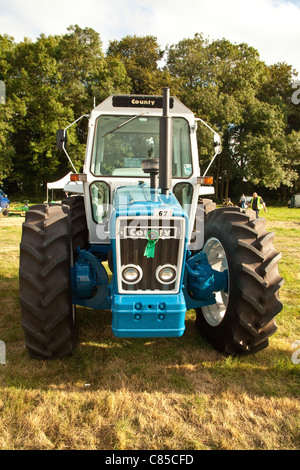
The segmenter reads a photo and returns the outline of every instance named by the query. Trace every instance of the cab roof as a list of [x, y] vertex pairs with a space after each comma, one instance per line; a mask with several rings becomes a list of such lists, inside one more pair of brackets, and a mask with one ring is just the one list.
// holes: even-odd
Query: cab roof
[[[100, 104], [93, 109], [93, 113], [95, 112], [101, 114], [123, 114], [144, 113], [158, 115], [162, 115], [163, 103], [163, 96], [145, 95], [111, 95]], [[194, 113], [183, 104], [180, 100], [175, 97], [170, 97], [170, 105], [169, 109], [170, 115], [183, 116], [190, 118], [194, 117]]]

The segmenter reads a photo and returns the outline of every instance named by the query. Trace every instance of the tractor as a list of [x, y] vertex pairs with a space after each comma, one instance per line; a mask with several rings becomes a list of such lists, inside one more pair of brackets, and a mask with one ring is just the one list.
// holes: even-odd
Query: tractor
[[[112, 95], [66, 128], [58, 131], [56, 139], [57, 148], [66, 154], [73, 169], [71, 179], [81, 185], [81, 193], [71, 195], [58, 204], [40, 204], [29, 207], [23, 224], [20, 251], [20, 301], [25, 342], [30, 357], [41, 359], [61, 358], [74, 352], [78, 338], [77, 305], [99, 311], [110, 309], [112, 333], [118, 338], [141, 338], [180, 337], [184, 334], [186, 311], [195, 309], [195, 324], [200, 334], [219, 352], [235, 356], [252, 354], [268, 346], [269, 338], [276, 330], [275, 316], [283, 309], [278, 294], [283, 281], [278, 271], [279, 254], [273, 247], [274, 234], [266, 231], [264, 218], [256, 219], [253, 212], [236, 207], [217, 207], [211, 198], [214, 193], [213, 180], [207, 173], [214, 159], [221, 151], [221, 140], [219, 134], [164, 88], [162, 96], [138, 95]], [[87, 144], [83, 172], [77, 171], [67, 150], [67, 133], [69, 127], [87, 118], [88, 122]], [[207, 169], [201, 175], [197, 147], [197, 127], [204, 124], [212, 133], [214, 149]]]

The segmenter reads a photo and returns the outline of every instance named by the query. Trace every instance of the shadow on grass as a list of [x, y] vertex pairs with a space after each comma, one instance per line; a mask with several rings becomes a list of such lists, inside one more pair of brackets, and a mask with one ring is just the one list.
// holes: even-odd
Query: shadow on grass
[[[25, 348], [19, 307], [15, 301], [14, 314], [10, 313], [13, 335], [9, 335], [9, 324], [0, 315], [0, 338], [6, 342], [7, 354], [7, 363], [0, 367], [0, 385], [29, 389], [49, 390], [56, 389], [79, 392], [102, 390], [115, 391], [123, 389], [133, 392], [157, 392], [191, 394], [199, 393], [216, 394], [226, 391], [251, 394], [258, 396], [285, 396], [295, 397], [299, 395], [300, 375], [300, 365], [294, 365], [291, 360], [291, 354], [286, 345], [276, 339], [277, 334], [270, 338], [270, 347], [252, 356], [242, 357], [224, 356], [216, 352], [201, 336], [195, 326], [193, 315], [189, 312], [186, 322], [186, 331], [181, 338], [116, 338], [111, 331], [111, 312], [78, 308], [80, 335], [74, 355], [61, 359], [38, 361], [29, 357]], [[1, 327], [5, 324], [5, 337], [1, 338]]]

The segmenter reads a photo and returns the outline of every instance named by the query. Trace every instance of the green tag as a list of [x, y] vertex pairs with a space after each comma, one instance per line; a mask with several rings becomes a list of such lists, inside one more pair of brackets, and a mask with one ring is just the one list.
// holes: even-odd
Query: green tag
[[[144, 253], [144, 256], [148, 258], [154, 258], [155, 252], [155, 245], [159, 238], [159, 234], [157, 231], [153, 230], [149, 230], [147, 234], [147, 238], [148, 242]], [[153, 235], [154, 233], [155, 237], [154, 239]]]

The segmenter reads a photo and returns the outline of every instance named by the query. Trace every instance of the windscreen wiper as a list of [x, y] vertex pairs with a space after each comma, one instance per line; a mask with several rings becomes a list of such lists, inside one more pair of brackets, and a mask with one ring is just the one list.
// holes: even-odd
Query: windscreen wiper
[[102, 136], [103, 138], [108, 135], [114, 132], [120, 128], [124, 126], [138, 117], [142, 116], [142, 115], [146, 114], [146, 112], [142, 112], [142, 113], [136, 115], [131, 118], [120, 124], [116, 127], [113, 129], [107, 132]]

